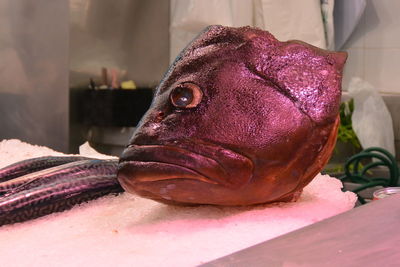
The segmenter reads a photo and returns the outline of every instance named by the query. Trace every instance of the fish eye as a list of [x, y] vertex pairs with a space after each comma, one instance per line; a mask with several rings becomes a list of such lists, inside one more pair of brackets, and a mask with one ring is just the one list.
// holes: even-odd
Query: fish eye
[[173, 89], [170, 95], [170, 100], [173, 105], [178, 108], [193, 108], [197, 106], [201, 101], [203, 96], [203, 93], [199, 86], [193, 83], [187, 82], [186, 82], [179, 85]]

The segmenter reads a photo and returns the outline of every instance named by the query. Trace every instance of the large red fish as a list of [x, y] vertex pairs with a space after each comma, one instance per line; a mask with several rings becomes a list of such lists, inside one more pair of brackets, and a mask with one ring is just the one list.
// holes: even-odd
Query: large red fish
[[347, 57], [347, 53], [326, 51], [299, 41], [279, 42], [268, 32], [249, 27], [235, 28], [219, 26], [210, 26], [186, 47], [169, 69], [157, 89], [151, 107], [142, 120], [120, 159], [118, 180], [126, 191], [166, 203], [185, 204], [247, 205], [280, 201], [291, 201], [297, 199], [302, 190], [324, 166], [329, 159], [335, 143], [339, 120], [338, 113], [340, 103], [342, 70]]
[[73, 156], [65, 157], [42, 157], [18, 162], [0, 169], [0, 225], [23, 221], [70, 208], [76, 204], [108, 194], [122, 191], [121, 185], [126, 191], [169, 204], [187, 204], [244, 205], [297, 200], [302, 190], [324, 166], [330, 157], [335, 143], [339, 120], [338, 113], [341, 91], [341, 79], [343, 66], [347, 57], [346, 53], [325, 51], [299, 41], [278, 42], [270, 33], [249, 27], [236, 28], [210, 26], [186, 48], [172, 65], [157, 89], [151, 107], [142, 120], [119, 161], [91, 159]]

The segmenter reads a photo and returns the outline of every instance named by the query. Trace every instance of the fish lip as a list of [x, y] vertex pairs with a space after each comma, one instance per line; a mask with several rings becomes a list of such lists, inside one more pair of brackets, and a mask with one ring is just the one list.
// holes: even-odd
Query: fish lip
[[[174, 200], [173, 196], [166, 193], [161, 193], [160, 188], [164, 188], [159, 185], [154, 187], [149, 185], [158, 182], [163, 183], [168, 182], [168, 185], [172, 185], [176, 186], [176, 184], [185, 180], [192, 181], [196, 181], [192, 179], [179, 178], [175, 179], [168, 179], [160, 180], [152, 182], [130, 181], [125, 181], [122, 183], [120, 183], [122, 187], [126, 189], [126, 191], [132, 193], [141, 197], [148, 198], [160, 202], [167, 204], [180, 205], [188, 206], [189, 205], [199, 205], [200, 203], [191, 201], [193, 200], [185, 201], [178, 201]], [[203, 204], [208, 204], [207, 202]]]
[[[174, 178], [182, 178], [193, 179], [212, 184], [225, 186], [233, 189], [239, 188], [250, 181], [253, 173], [253, 164], [250, 159], [236, 152], [219, 145], [199, 140], [177, 140], [160, 144], [131, 144], [125, 149], [120, 158], [120, 164], [118, 176], [129, 178], [123, 174], [131, 164], [131, 170], [138, 168], [144, 164], [150, 174], [152, 173], [151, 166], [156, 168], [154, 181], [157, 181]], [[185, 177], [185, 175], [180, 176], [168, 175], [163, 179], [159, 169], [166, 166], [169, 174], [172, 168], [176, 168], [178, 172], [190, 175]], [[141, 178], [139, 174], [138, 176], [131, 178], [140, 181], [148, 181], [152, 179], [148, 178]]]
[[[155, 170], [152, 174], [150, 171], [150, 176], [140, 176], [135, 177], [134, 183], [153, 182], [169, 180], [178, 179], [186, 179], [195, 180], [207, 183], [213, 184], [217, 184], [216, 182], [209, 178], [196, 171], [181, 165], [162, 162], [152, 161], [145, 161], [129, 160], [121, 162], [118, 169], [118, 174], [125, 168], [147, 168]], [[175, 174], [167, 173], [165, 169], [169, 167], [177, 170]], [[157, 173], [158, 168], [164, 169], [164, 173], [161, 172]]]

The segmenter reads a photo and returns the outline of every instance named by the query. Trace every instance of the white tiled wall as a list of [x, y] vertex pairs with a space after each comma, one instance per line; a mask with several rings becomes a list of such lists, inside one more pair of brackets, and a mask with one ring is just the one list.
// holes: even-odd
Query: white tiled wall
[[348, 61], [346, 65], [343, 88], [346, 90], [350, 79], [354, 76], [358, 76], [367, 81], [377, 88], [382, 92], [400, 94], [400, 0], [368, 0], [365, 12], [361, 19], [360, 23], [342, 50], [346, 50], [349, 54]]

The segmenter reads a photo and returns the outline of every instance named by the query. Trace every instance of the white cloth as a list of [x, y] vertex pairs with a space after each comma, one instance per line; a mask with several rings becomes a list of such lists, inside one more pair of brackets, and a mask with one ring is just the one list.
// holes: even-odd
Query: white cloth
[[170, 44], [170, 62], [172, 62], [182, 49], [206, 27], [210, 25], [220, 25], [237, 27], [242, 26], [255, 26], [271, 32], [276, 38], [282, 41], [296, 39], [301, 40], [321, 48], [326, 48], [326, 42], [322, 17], [320, 0], [287, 0], [283, 1], [269, 0], [255, 0], [251, 1], [233, 0], [171, 0]]

